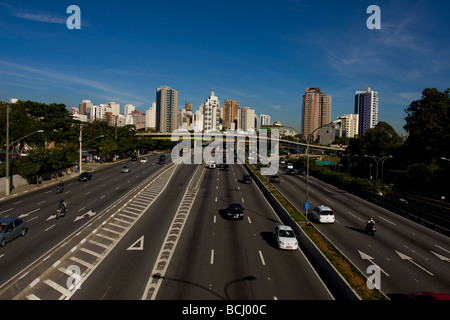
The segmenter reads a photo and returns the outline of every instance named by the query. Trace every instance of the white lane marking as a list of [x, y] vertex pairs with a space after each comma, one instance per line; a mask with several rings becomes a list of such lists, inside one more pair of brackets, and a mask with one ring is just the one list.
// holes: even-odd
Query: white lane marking
[[258, 251], [259, 253], [260, 258], [263, 265], [266, 265], [265, 262], [264, 258], [261, 251]]

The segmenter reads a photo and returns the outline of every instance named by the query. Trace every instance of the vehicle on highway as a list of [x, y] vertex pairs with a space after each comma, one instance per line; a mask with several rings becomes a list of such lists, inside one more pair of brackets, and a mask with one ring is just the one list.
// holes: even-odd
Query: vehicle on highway
[[294, 169], [293, 164], [291, 163], [287, 163], [287, 169]]
[[137, 161], [137, 156], [136, 155], [132, 155], [131, 160], [132, 161]]
[[122, 173], [127, 173], [131, 172], [131, 168], [128, 166], [124, 166], [121, 170]]
[[250, 175], [246, 174], [245, 176], [244, 174], [242, 181], [243, 179], [243, 183], [250, 184], [252, 183], [252, 179]]
[[331, 224], [335, 222], [335, 216], [331, 208], [327, 206], [322, 205], [314, 208], [311, 212], [312, 215], [315, 220], [320, 223], [331, 223]]
[[224, 164], [221, 166], [221, 170], [224, 171], [229, 171], [229, 165], [228, 164]]
[[0, 246], [3, 247], [10, 241], [19, 236], [24, 236], [28, 230], [26, 222], [19, 218], [14, 218], [10, 217], [8, 218], [0, 218]]
[[143, 163], [147, 163], [148, 161], [148, 159], [146, 158], [141, 158], [140, 162]]
[[279, 175], [272, 175], [269, 180], [271, 183], [280, 183], [280, 179]]
[[298, 170], [298, 174], [301, 175], [306, 175], [307, 173], [306, 169], [305, 168], [301, 168]]
[[91, 180], [93, 175], [92, 174], [91, 172], [84, 172], [80, 174], [78, 178], [78, 181], [87, 181]]
[[281, 249], [290, 250], [296, 250], [298, 247], [298, 242], [294, 231], [293, 230], [290, 226], [282, 225], [277, 225], [273, 230], [273, 234], [277, 243], [279, 248]]
[[286, 172], [287, 175], [295, 175], [295, 170], [293, 169], [287, 169]]
[[233, 202], [229, 204], [229, 205], [226, 212], [227, 214], [227, 218], [232, 219], [240, 219], [240, 220], [244, 219], [244, 208], [241, 204], [236, 202]]
[[159, 157], [158, 164], [165, 164], [165, 159], [166, 159], [165, 155], [162, 155]]
[[374, 236], [376, 231], [375, 222], [371, 217], [370, 220], [366, 222], [365, 231], [370, 235]]
[[212, 169], [216, 168], [216, 164], [214, 160], [211, 160], [207, 165], [208, 168]]

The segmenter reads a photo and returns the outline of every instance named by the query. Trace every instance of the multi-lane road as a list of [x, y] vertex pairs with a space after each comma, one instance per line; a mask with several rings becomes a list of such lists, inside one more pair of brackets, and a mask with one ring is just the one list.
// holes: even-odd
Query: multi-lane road
[[[335, 225], [321, 225], [312, 220], [314, 225], [348, 258], [364, 273], [370, 276], [372, 272], [367, 272], [368, 267], [374, 265], [379, 266], [381, 273], [380, 285], [382, 291], [392, 298], [396, 298], [400, 294], [405, 294], [419, 291], [450, 294], [450, 241], [448, 237], [414, 222], [408, 220], [390, 211], [315, 178], [310, 176], [309, 189], [309, 199], [312, 203], [311, 208], [320, 205], [326, 205], [333, 209], [336, 219]], [[281, 183], [274, 185], [290, 202], [303, 211], [303, 204], [305, 200], [306, 176], [281, 174]], [[365, 234], [365, 222], [372, 216], [376, 222], [377, 231], [374, 237]]]
[[[66, 182], [64, 193], [56, 196], [54, 187], [43, 188], [28, 194], [4, 200], [0, 203], [0, 217], [18, 216], [27, 222], [29, 230], [25, 236], [12, 241], [0, 250], [0, 299], [57, 299], [126, 300], [330, 300], [334, 298], [301, 250], [287, 251], [278, 249], [272, 237], [272, 229], [280, 223], [278, 217], [255, 184], [245, 184], [241, 181], [246, 169], [240, 165], [231, 165], [229, 171], [207, 169], [202, 165], [174, 165], [168, 160], [166, 165], [157, 165], [157, 155], [149, 155], [149, 163], [127, 162], [131, 169], [131, 173], [120, 173], [123, 163], [105, 165], [95, 172], [91, 182], [79, 182], [73, 179]], [[345, 255], [363, 271], [370, 265], [377, 264], [382, 270], [381, 289], [388, 294], [417, 291], [450, 292], [448, 269], [450, 247], [448, 238], [404, 219], [322, 182], [311, 178], [310, 195], [313, 204], [327, 204], [335, 210], [337, 221], [334, 225], [317, 226]], [[282, 175], [281, 183], [275, 186], [300, 209], [304, 199], [304, 177]], [[230, 202], [241, 202], [245, 208], [244, 220], [233, 221], [225, 218], [225, 210]], [[369, 237], [362, 232], [365, 219], [373, 215], [377, 222], [378, 230], [376, 237]], [[54, 220], [54, 212], [61, 197], [68, 203], [68, 216]]]

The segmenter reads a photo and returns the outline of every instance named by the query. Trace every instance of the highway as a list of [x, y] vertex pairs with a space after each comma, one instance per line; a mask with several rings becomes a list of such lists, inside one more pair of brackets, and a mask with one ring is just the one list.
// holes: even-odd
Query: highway
[[[271, 232], [274, 226], [281, 223], [255, 184], [245, 184], [240, 181], [246, 169], [241, 165], [231, 165], [229, 171], [222, 171], [218, 169], [207, 169], [178, 247], [155, 299], [174, 299], [273, 300], [287, 300], [291, 299], [304, 300], [326, 300], [332, 297], [299, 249], [294, 252], [279, 250], [273, 240]], [[244, 220], [235, 221], [226, 219], [225, 210], [230, 202], [241, 202], [245, 208]]]
[[[121, 164], [107, 165], [95, 172], [92, 181], [83, 183], [73, 180], [66, 182], [63, 194], [56, 195], [53, 186], [3, 201], [0, 210], [1, 216], [20, 216], [27, 222], [29, 230], [26, 236], [13, 240], [0, 250], [0, 291], [0, 299], [29, 299], [138, 300], [142, 299], [161, 300], [212, 299], [329, 300], [333, 298], [300, 250], [282, 251], [275, 247], [271, 233], [274, 226], [279, 223], [275, 214], [255, 185], [240, 183], [244, 169], [241, 165], [232, 165], [230, 171], [226, 172], [197, 165], [156, 165], [157, 155], [151, 155], [148, 163], [128, 162], [132, 169], [131, 173], [120, 173]], [[224, 218], [223, 211], [230, 201], [241, 201], [247, 209], [244, 221], [229, 221]], [[68, 206], [68, 215], [56, 221], [53, 214], [62, 195]]]
[[[95, 171], [92, 180], [87, 182], [77, 182], [76, 176], [65, 183], [64, 193], [56, 195], [56, 186], [38, 188], [32, 192], [7, 199], [0, 203], [0, 217], [14, 216], [22, 218], [28, 224], [28, 232], [24, 237], [13, 240], [0, 250], [0, 264], [2, 272], [0, 274], [0, 298], [5, 299], [13, 298], [13, 295], [21, 290], [25, 283], [46, 270], [53, 260], [57, 261], [58, 250], [68, 246], [81, 235], [81, 231], [101, 217], [100, 213], [110, 210], [112, 205], [116, 205], [135, 189], [146, 182], [151, 176], [162, 168], [156, 164], [157, 154], [149, 157], [149, 163], [131, 162], [104, 165], [104, 167]], [[66, 200], [68, 211], [66, 216], [56, 221], [55, 217], [56, 209], [60, 199]], [[121, 173], [122, 165], [129, 165], [133, 170], [129, 173]]]
[[[376, 265], [381, 268], [381, 290], [393, 299], [401, 295], [419, 291], [442, 293], [450, 293], [450, 280], [449, 276], [450, 266], [450, 242], [448, 237], [414, 222], [408, 220], [396, 214], [315, 178], [310, 176], [309, 191], [309, 198], [311, 202], [311, 208], [318, 205], [326, 205], [333, 209], [336, 217], [336, 223], [331, 225], [320, 225], [315, 220], [311, 221], [327, 238], [367, 276], [372, 275], [366, 271], [369, 266]], [[303, 204], [305, 200], [306, 177], [301, 175], [288, 175], [281, 173], [280, 177], [281, 182], [274, 185], [290, 202], [303, 212]], [[377, 231], [374, 237], [367, 235], [364, 230], [365, 223], [371, 216], [376, 220]]]

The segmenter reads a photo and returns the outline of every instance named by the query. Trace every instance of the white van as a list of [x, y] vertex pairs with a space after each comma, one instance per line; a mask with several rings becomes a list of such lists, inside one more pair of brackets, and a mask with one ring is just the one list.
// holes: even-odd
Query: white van
[[311, 213], [316, 221], [320, 223], [331, 223], [331, 224], [335, 222], [335, 217], [333, 212], [331, 208], [330, 208], [326, 206], [322, 205], [314, 208]]

